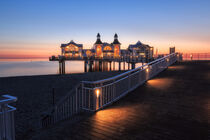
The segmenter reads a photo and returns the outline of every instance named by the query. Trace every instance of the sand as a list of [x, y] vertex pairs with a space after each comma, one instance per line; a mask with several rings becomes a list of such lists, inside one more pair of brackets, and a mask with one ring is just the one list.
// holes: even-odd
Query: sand
[[52, 106], [52, 87], [55, 91], [55, 102], [56, 102], [81, 81], [86, 80], [91, 81], [98, 80], [114, 76], [123, 72], [114, 71], [116, 72], [97, 72], [77, 74], [59, 75], [53, 75], [31, 76], [8, 77], [0, 77], [0, 95], [9, 94], [17, 97], [18, 101], [12, 105], [16, 107], [17, 109], [15, 113], [16, 138], [18, 140], [22, 140], [29, 135], [35, 131], [39, 126], [41, 115], [48, 109]]

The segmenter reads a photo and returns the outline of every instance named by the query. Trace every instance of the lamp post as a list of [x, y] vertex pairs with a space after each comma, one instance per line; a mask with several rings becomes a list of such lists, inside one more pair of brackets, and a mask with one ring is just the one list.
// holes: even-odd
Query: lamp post
[[100, 107], [100, 99], [101, 89], [100, 88], [96, 88], [95, 90], [96, 104], [96, 109], [97, 111]]

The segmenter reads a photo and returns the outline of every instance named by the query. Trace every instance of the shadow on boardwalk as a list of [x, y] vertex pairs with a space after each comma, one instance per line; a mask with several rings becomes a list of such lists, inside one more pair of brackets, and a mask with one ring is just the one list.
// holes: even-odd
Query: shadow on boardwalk
[[72, 123], [72, 121], [64, 121], [51, 128], [42, 130], [40, 134], [36, 134], [30, 139], [37, 140], [59, 140], [82, 139], [157, 139], [162, 140], [166, 139], [175, 140], [190, 140], [194, 139], [199, 140], [206, 140], [210, 138], [208, 137], [209, 131], [209, 127], [210, 115], [209, 117], [210, 109], [210, 61], [198, 61], [200, 62], [192, 61], [193, 62], [180, 62], [170, 67], [155, 78], [150, 80], [140, 87], [117, 102], [107, 108], [96, 113], [85, 117], [76, 123]]

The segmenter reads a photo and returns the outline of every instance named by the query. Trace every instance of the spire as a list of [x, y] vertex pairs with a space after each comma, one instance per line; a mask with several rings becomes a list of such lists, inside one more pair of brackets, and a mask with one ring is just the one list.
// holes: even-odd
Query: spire
[[97, 39], [100, 39], [100, 34], [98, 32], [97, 37]]
[[97, 39], [95, 43], [96, 44], [102, 44], [102, 43], [100, 39], [100, 34], [98, 32], [97, 37]]
[[114, 39], [118, 39], [118, 36], [115, 32]]
[[118, 40], [118, 36], [115, 32], [113, 44], [120, 44], [120, 42]]

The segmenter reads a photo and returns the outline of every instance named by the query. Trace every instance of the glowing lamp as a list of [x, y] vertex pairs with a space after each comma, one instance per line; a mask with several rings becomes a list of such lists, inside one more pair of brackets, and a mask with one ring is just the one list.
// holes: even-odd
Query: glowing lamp
[[96, 89], [95, 91], [97, 99], [99, 97], [100, 93], [100, 89]]
[[146, 72], [149, 72], [149, 68], [148, 69], [147, 67]]

